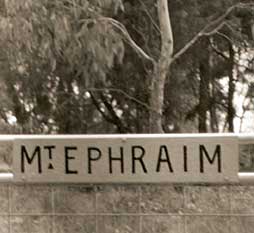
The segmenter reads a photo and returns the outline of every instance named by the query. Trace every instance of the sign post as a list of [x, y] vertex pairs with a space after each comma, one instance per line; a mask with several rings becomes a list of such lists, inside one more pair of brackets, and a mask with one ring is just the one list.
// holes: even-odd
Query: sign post
[[230, 135], [205, 135], [201, 134], [191, 135], [109, 135], [65, 136], [43, 136], [17, 137], [14, 141], [13, 169], [15, 182], [38, 182], [61, 183], [65, 182], [70, 183], [233, 183], [238, 182], [238, 137]]

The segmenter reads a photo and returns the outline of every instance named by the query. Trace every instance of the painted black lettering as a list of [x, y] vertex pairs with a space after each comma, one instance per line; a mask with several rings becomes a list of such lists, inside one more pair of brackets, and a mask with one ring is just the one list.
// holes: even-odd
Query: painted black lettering
[[41, 151], [40, 146], [36, 146], [34, 150], [34, 152], [33, 152], [31, 157], [29, 156], [25, 146], [23, 144], [21, 147], [21, 172], [24, 173], [25, 171], [25, 159], [27, 163], [31, 165], [34, 160], [37, 154], [38, 169], [38, 173], [42, 173], [42, 169], [41, 156]]
[[56, 148], [55, 147], [54, 145], [47, 145], [49, 146], [44, 146], [44, 149], [47, 149], [49, 154], [49, 159], [52, 159], [52, 150]]
[[91, 174], [92, 174], [92, 161], [96, 161], [100, 159], [101, 158], [101, 154], [102, 154], [100, 150], [101, 149], [99, 149], [95, 147], [89, 147], [88, 150], [88, 173]]
[[[160, 146], [159, 154], [158, 159], [157, 165], [156, 172], [160, 172], [161, 163], [164, 162], [166, 162], [168, 165], [169, 171], [172, 172], [173, 172], [173, 170], [170, 160], [168, 151], [166, 146], [164, 145], [162, 146]], [[165, 158], [161, 158], [163, 157], [164, 154], [165, 156]]]
[[200, 145], [199, 147], [200, 153], [200, 173], [204, 173], [204, 154], [210, 164], [213, 164], [215, 161], [217, 157], [218, 167], [218, 172], [220, 173], [222, 172], [221, 165], [221, 147], [220, 145], [216, 145], [216, 149], [215, 150], [212, 159], [209, 155], [209, 154], [206, 149], [204, 145]]
[[[147, 170], [144, 163], [143, 158], [145, 155], [145, 149], [141, 146], [132, 146], [132, 173], [135, 174], [136, 172], [136, 161], [139, 161], [141, 165], [144, 172], [145, 173], [147, 173]], [[137, 154], [138, 152], [138, 156]]]
[[77, 150], [77, 147], [70, 147], [66, 146], [65, 149], [65, 173], [68, 174], [78, 174], [78, 171], [74, 170], [71, 170], [69, 166], [69, 161], [71, 160], [75, 160], [75, 157], [74, 156], [70, 156], [69, 152], [72, 151]]
[[183, 149], [184, 163], [184, 172], [188, 172], [188, 166], [187, 151], [187, 146], [184, 146]]
[[112, 148], [110, 147], [108, 148], [109, 162], [109, 171], [111, 175], [113, 172], [113, 161], [119, 161], [120, 163], [121, 169], [121, 173], [124, 173], [124, 154], [123, 147], [120, 147], [120, 157], [113, 157], [112, 154]]

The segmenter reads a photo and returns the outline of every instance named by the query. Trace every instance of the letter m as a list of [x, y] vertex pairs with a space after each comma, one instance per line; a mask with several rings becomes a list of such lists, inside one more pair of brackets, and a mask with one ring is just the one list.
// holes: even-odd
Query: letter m
[[33, 151], [32, 156], [29, 156], [28, 152], [27, 151], [25, 146], [23, 144], [21, 147], [21, 172], [24, 173], [25, 171], [25, 162], [26, 162], [30, 165], [32, 164], [36, 157], [37, 155], [38, 167], [38, 172], [41, 173], [42, 173], [41, 155], [41, 151], [39, 146], [36, 146], [34, 152]]
[[212, 158], [211, 158], [204, 145], [200, 145], [200, 172], [203, 173], [204, 173], [204, 154], [210, 164], [214, 164], [214, 163], [217, 157], [218, 167], [218, 172], [221, 173], [221, 146], [219, 145], [217, 145]]

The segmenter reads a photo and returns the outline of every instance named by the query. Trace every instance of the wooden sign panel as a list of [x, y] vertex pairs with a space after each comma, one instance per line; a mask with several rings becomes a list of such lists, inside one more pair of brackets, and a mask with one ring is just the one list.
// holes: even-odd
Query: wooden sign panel
[[14, 178], [15, 182], [47, 182], [52, 183], [59, 182], [82, 183], [229, 183], [238, 181], [238, 138], [233, 136], [209, 135], [197, 135], [130, 135], [58, 136], [41, 136], [19, 137], [15, 139], [14, 144], [13, 164]]

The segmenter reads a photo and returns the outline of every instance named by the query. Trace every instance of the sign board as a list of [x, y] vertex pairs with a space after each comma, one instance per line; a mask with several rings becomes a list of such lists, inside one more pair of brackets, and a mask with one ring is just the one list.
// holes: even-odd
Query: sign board
[[54, 183], [59, 182], [82, 183], [229, 183], [238, 181], [238, 140], [236, 136], [206, 135], [199, 134], [193, 135], [119, 135], [65, 136], [41, 136], [17, 137], [14, 141], [13, 167], [14, 175], [14, 181], [19, 182], [45, 182]]

